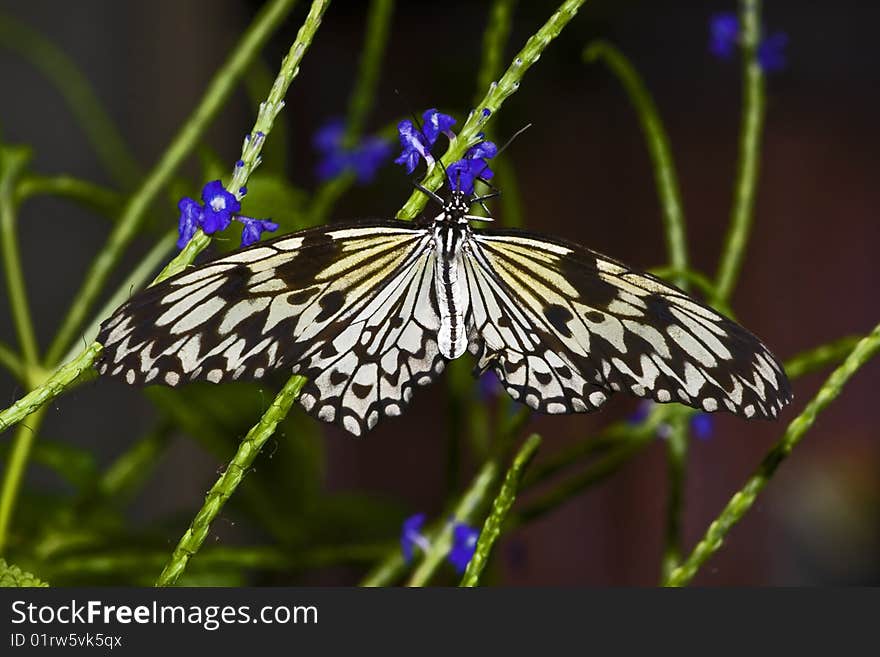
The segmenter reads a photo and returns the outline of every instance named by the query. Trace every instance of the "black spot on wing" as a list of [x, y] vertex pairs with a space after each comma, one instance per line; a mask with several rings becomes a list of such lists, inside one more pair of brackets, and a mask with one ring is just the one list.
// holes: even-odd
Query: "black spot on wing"
[[276, 268], [276, 275], [291, 289], [307, 288], [314, 285], [316, 276], [332, 264], [338, 257], [342, 248], [342, 241], [333, 239], [327, 232], [317, 231], [304, 236], [301, 246], [296, 251], [292, 252], [291, 258]]
[[318, 302], [321, 308], [321, 312], [315, 317], [315, 322], [320, 323], [325, 321], [336, 314], [344, 306], [345, 296], [341, 290], [334, 290], [322, 296]]
[[560, 305], [554, 304], [550, 304], [544, 310], [544, 315], [553, 327], [561, 334], [566, 337], [571, 337], [572, 333], [567, 324], [573, 319], [572, 313], [566, 308]]

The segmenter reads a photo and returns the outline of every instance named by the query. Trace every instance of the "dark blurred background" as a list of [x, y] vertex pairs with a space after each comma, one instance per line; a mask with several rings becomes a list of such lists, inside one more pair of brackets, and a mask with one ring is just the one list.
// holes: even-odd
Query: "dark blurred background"
[[[499, 139], [529, 122], [534, 124], [505, 155], [519, 175], [526, 225], [574, 240], [646, 269], [665, 262], [658, 201], [642, 133], [619, 84], [602, 65], [583, 65], [581, 50], [592, 38], [608, 39], [631, 57], [657, 101], [674, 149], [686, 213], [692, 263], [713, 276], [729, 216], [740, 110], [740, 77], [737, 63], [716, 60], [708, 51], [708, 18], [715, 12], [735, 9], [735, 2], [672, 2], [589, 0], [504, 106], [493, 128]], [[789, 35], [787, 68], [767, 79], [767, 117], [754, 229], [733, 304], [739, 320], [764, 340], [781, 359], [845, 335], [865, 333], [880, 319], [877, 302], [880, 187], [877, 183], [880, 43], [876, 38], [880, 7], [865, 2], [809, 3], [781, 0], [765, 3], [764, 24]], [[876, 410], [880, 363], [865, 366], [816, 424], [695, 582], [705, 585], [880, 584], [880, 462]], [[145, 170], [152, 166], [201, 96], [209, 79], [261, 4], [244, 0], [31, 2], [0, 2], [0, 10], [47, 35], [81, 67]], [[659, 439], [607, 481], [503, 540], [494, 581], [512, 585], [650, 585], [658, 582], [667, 488], [665, 450]], [[377, 130], [410, 110], [438, 106], [463, 116], [473, 97], [488, 2], [398, 2], [369, 130]], [[447, 491], [444, 384], [420, 391], [408, 412], [359, 440], [322, 426], [324, 484], [331, 491], [362, 492], [395, 503], [402, 513], [440, 514]], [[345, 112], [362, 37], [366, 3], [337, 1], [331, 5], [280, 116], [288, 128], [286, 149], [289, 180], [308, 191], [316, 187], [311, 135], [325, 119]], [[41, 198], [24, 206], [19, 227], [28, 289], [41, 346], [46, 346], [108, 231], [108, 221], [62, 201]], [[58, 93], [36, 69], [0, 45], [0, 133], [4, 142], [32, 144], [35, 172], [68, 174], [110, 185], [111, 181]], [[719, 413], [711, 438], [692, 441], [686, 493], [685, 542], [690, 548], [827, 376], [827, 371], [795, 381], [795, 403], [777, 423], [747, 422]], [[99, 379], [52, 403], [42, 434], [86, 448], [106, 464], [149, 427], [156, 412], [139, 392]], [[135, 527], [177, 513], [165, 540], [172, 547], [227, 459], [208, 455], [181, 431], [129, 511]], [[409, 181], [398, 166], [388, 165], [372, 186], [351, 188], [332, 213], [333, 220], [392, 215], [409, 195]], [[621, 397], [594, 416], [534, 418], [529, 426], [545, 438], [539, 458], [633, 412], [636, 403]], [[252, 106], [242, 89], [206, 133], [205, 143], [231, 165], [253, 120]], [[519, 2], [504, 63], [548, 17], [555, 3]], [[261, 56], [273, 75], [308, 8], [303, 1]], [[213, 529], [208, 542], [250, 543], [262, 539], [230, 510]], [[312, 583], [354, 583], [363, 569], [343, 567], [296, 580]], [[51, 476], [34, 466], [27, 481], [31, 490], [58, 486]], [[16, 344], [3, 288], [0, 339]], [[145, 235], [130, 250], [122, 269], [129, 270], [155, 238]], [[22, 393], [3, 371], [0, 392], [10, 402]], [[166, 203], [155, 210], [170, 228], [178, 219]], [[195, 159], [183, 173], [201, 183]], [[460, 481], [468, 482], [474, 466], [464, 463]], [[286, 439], [280, 436], [269, 448], [283, 453]]]

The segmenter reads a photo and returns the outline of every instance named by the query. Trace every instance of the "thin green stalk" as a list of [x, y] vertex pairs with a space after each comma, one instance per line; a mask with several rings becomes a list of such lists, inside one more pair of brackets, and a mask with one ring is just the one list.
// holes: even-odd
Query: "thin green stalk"
[[862, 338], [861, 336], [848, 336], [801, 353], [788, 360], [785, 364], [784, 368], [789, 378], [794, 379], [821, 369], [830, 364], [842, 361], [852, 350]]
[[481, 65], [478, 75], [476, 93], [473, 103], [478, 107], [482, 95], [492, 82], [500, 73], [504, 49], [508, 41], [512, 25], [512, 16], [515, 0], [494, 0], [490, 9], [488, 22], [483, 34]]
[[[688, 269], [688, 262], [685, 223], [675, 165], [668, 137], [655, 103], [638, 73], [623, 53], [609, 43], [598, 41], [587, 46], [583, 54], [585, 61], [592, 62], [601, 58], [624, 87], [631, 104], [635, 109], [644, 135], [653, 166], [656, 188], [661, 203], [665, 237], [670, 264], [675, 270], [684, 271]], [[677, 281], [678, 286], [685, 286], [686, 280], [682, 278]]]
[[28, 423], [19, 427], [13, 440], [12, 447], [4, 473], [3, 483], [0, 489], [0, 556], [5, 553], [8, 536], [18, 496], [33, 444], [45, 413], [46, 408], [41, 408], [28, 417]]
[[49, 378], [6, 409], [0, 413], [0, 433], [10, 428], [62, 393], [75, 381], [81, 377], [94, 376], [93, 364], [104, 348], [99, 343], [93, 343], [76, 358], [55, 370]]
[[[364, 47], [359, 63], [359, 69], [353, 89], [350, 96], [346, 119], [345, 144], [350, 147], [354, 146], [362, 136], [367, 117], [373, 106], [382, 62], [387, 43], [394, 6], [393, 0], [373, 0], [369, 9], [364, 38]], [[323, 223], [333, 206], [356, 179], [353, 173], [347, 171], [320, 185], [311, 200], [308, 212], [309, 225], [317, 225]], [[393, 128], [396, 135], [396, 121]]]
[[[133, 293], [144, 287], [150, 280], [153, 274], [166, 260], [167, 256], [174, 247], [177, 239], [177, 229], [172, 229], [159, 239], [150, 250], [139, 261], [136, 267], [117, 288], [91, 320], [81, 332], [86, 344], [95, 339], [102, 321], [110, 316], [114, 310], [131, 297]], [[60, 362], [67, 362], [75, 357], [83, 347], [75, 343]]]
[[20, 204], [33, 197], [40, 195], [46, 195], [57, 196], [69, 199], [104, 216], [115, 218], [124, 205], [124, 199], [122, 195], [115, 191], [93, 183], [65, 175], [51, 176], [44, 176], [33, 174], [24, 177], [20, 180], [16, 190], [16, 203]]
[[732, 293], [741, 268], [753, 219], [753, 212], [760, 162], [760, 144], [765, 115], [765, 101], [764, 78], [756, 53], [760, 42], [760, 21], [761, 5], [760, 0], [740, 0], [740, 42], [742, 49], [743, 83], [743, 103], [740, 134], [738, 167], [730, 222], [719, 265], [716, 284], [719, 299], [727, 300]]
[[[485, 95], [465, 122], [456, 138], [451, 141], [441, 161], [446, 166], [461, 158], [469, 148], [480, 140], [479, 133], [484, 131], [486, 124], [502, 105], [507, 98], [517, 90], [525, 73], [539, 58], [550, 42], [558, 36], [562, 30], [575, 15], [585, 0], [565, 0], [550, 18], [526, 43], [498, 82], [491, 84]], [[427, 201], [426, 195], [416, 189], [397, 214], [397, 218], [409, 220], [415, 218], [424, 208]], [[444, 181], [443, 167], [435, 166], [424, 177], [421, 184], [431, 191], [437, 191]], [[488, 117], [484, 109], [489, 111]]]
[[[388, 546], [384, 543], [318, 546], [295, 552], [266, 546], [240, 547], [211, 546], [201, 551], [197, 571], [202, 572], [235, 569], [256, 569], [266, 571], [301, 570], [324, 567], [340, 564], [369, 562], [384, 553]], [[77, 555], [46, 563], [46, 570], [51, 573], [53, 578], [114, 575], [131, 573], [140, 574], [162, 566], [167, 556], [166, 552], [152, 551], [134, 551], [134, 552]]]
[[704, 563], [719, 550], [732, 527], [746, 514], [777, 469], [816, 421], [817, 417], [841, 392], [844, 386], [860, 368], [880, 350], [880, 324], [869, 335], [860, 340], [843, 363], [833, 371], [816, 395], [789, 425], [780, 441], [768, 452], [755, 473], [740, 491], [733, 496], [718, 517], [709, 526], [704, 536], [681, 566], [671, 572], [665, 582], [667, 586], [684, 586], [690, 582]]
[[12, 373], [15, 378], [21, 383], [25, 383], [25, 378], [27, 375], [27, 369], [21, 358], [6, 344], [0, 342], [0, 366], [4, 367]]
[[130, 152], [112, 120], [95, 94], [86, 78], [64, 51], [38, 32], [8, 16], [0, 14], [0, 44], [16, 52], [37, 68], [59, 91], [95, 149], [97, 155], [107, 173], [125, 188], [134, 187], [141, 174], [138, 164]]
[[669, 487], [666, 513], [665, 538], [663, 556], [661, 564], [661, 582], [680, 563], [683, 548], [682, 523], [684, 512], [685, 490], [687, 472], [688, 434], [689, 427], [687, 417], [678, 417], [669, 422], [670, 429], [666, 440], [667, 454], [667, 467]]
[[293, 377], [284, 386], [260, 420], [248, 433], [239, 445], [235, 455], [224, 472], [208, 492], [205, 502], [180, 540], [156, 582], [157, 587], [173, 585], [184, 571], [190, 558], [198, 552], [208, 534], [211, 524], [223, 507], [228, 498], [233, 494], [250, 468], [265, 443], [273, 434], [277, 426], [286, 416], [305, 382], [302, 377]]
[[47, 352], [45, 363], [49, 365], [55, 364], [67, 348], [101, 291], [108, 277], [119, 261], [124, 251], [136, 234], [150, 205], [169, 181], [176, 170], [197, 144], [209, 124], [224, 106], [239, 80], [270, 35], [281, 23], [294, 4], [296, 0], [275, 0], [264, 6], [221, 68], [216, 73], [197, 108], [184, 124], [156, 165], [131, 198], [105, 244], [87, 272], [85, 279]]
[[500, 466], [498, 457], [488, 460], [481, 469], [470, 487], [464, 494], [453, 512], [450, 521], [444, 523], [439, 531], [431, 540], [431, 546], [413, 573], [407, 585], [413, 587], [420, 587], [425, 585], [438, 568], [452, 547], [453, 527], [456, 522], [472, 522], [480, 509], [486, 502], [500, 475]]
[[[255, 124], [244, 143], [240, 159], [241, 164], [235, 166], [231, 180], [226, 186], [227, 190], [238, 198], [242, 197], [241, 189], [244, 188], [250, 175], [260, 163], [260, 155], [264, 143], [273, 126], [275, 118], [284, 106], [284, 98], [291, 83], [297, 77], [302, 59], [310, 46], [330, 0], [313, 0], [308, 13], [291, 47], [282, 62], [281, 67], [267, 98], [260, 106]], [[197, 255], [210, 244], [211, 239], [199, 229], [185, 247], [163, 270], [154, 282], [158, 282], [180, 272], [193, 263]]]
[[394, 8], [394, 0], [372, 0], [367, 17], [364, 44], [359, 64], [359, 71], [350, 97], [346, 120], [345, 144], [350, 147], [355, 145], [363, 133], [367, 117], [372, 109]]
[[112, 500], [118, 504], [127, 499], [148, 476], [160, 455], [169, 444], [173, 426], [166, 420], [160, 420], [157, 425], [137, 441], [115, 460], [102, 474], [97, 484], [97, 491], [102, 498]]
[[541, 442], [540, 435], [533, 434], [525, 442], [517, 454], [493, 503], [491, 512], [484, 522], [475, 550], [462, 579], [460, 586], [465, 587], [476, 587], [486, 565], [493, 546], [500, 535], [502, 527], [509, 511], [515, 500], [522, 473], [533, 457]]
[[38, 349], [30, 311], [19, 252], [16, 224], [15, 189], [19, 177], [30, 158], [30, 149], [19, 147], [0, 147], [0, 238], [2, 242], [3, 263], [12, 315], [20, 345], [24, 362], [30, 365], [39, 362]]

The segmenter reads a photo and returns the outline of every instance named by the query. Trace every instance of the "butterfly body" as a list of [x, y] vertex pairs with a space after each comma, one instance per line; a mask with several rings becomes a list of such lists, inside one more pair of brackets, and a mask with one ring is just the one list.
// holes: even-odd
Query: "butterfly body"
[[421, 225], [393, 220], [321, 227], [289, 234], [233, 253], [180, 274], [138, 293], [103, 324], [98, 339], [104, 349], [99, 371], [132, 384], [178, 385], [190, 380], [222, 381], [259, 378], [281, 369], [308, 378], [298, 401], [310, 414], [359, 436], [375, 426], [381, 417], [401, 415], [417, 387], [434, 381], [448, 363], [468, 350], [477, 358], [476, 371], [494, 370], [510, 396], [536, 410], [551, 414], [594, 411], [618, 390], [664, 402], [678, 401], [707, 411], [724, 410], [746, 417], [773, 418], [792, 397], [783, 369], [765, 346], [745, 329], [662, 280], [564, 240], [522, 231], [471, 228], [469, 210], [475, 199], [454, 191], [434, 220]]

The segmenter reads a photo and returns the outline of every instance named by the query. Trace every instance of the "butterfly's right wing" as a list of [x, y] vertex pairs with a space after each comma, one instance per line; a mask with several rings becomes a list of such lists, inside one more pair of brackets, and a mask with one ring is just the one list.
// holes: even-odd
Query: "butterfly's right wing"
[[311, 229], [254, 245], [170, 278], [136, 295], [103, 324], [97, 340], [104, 346], [99, 371], [132, 384], [159, 383], [174, 386], [190, 380], [220, 381], [259, 378], [280, 367], [308, 378], [298, 401], [320, 420], [334, 422], [357, 436], [375, 425], [381, 415], [398, 415], [411, 397], [413, 385], [429, 383], [443, 368], [445, 362], [437, 349], [436, 334], [439, 327], [436, 298], [432, 282], [434, 259], [429, 232], [405, 222], [387, 221]]

